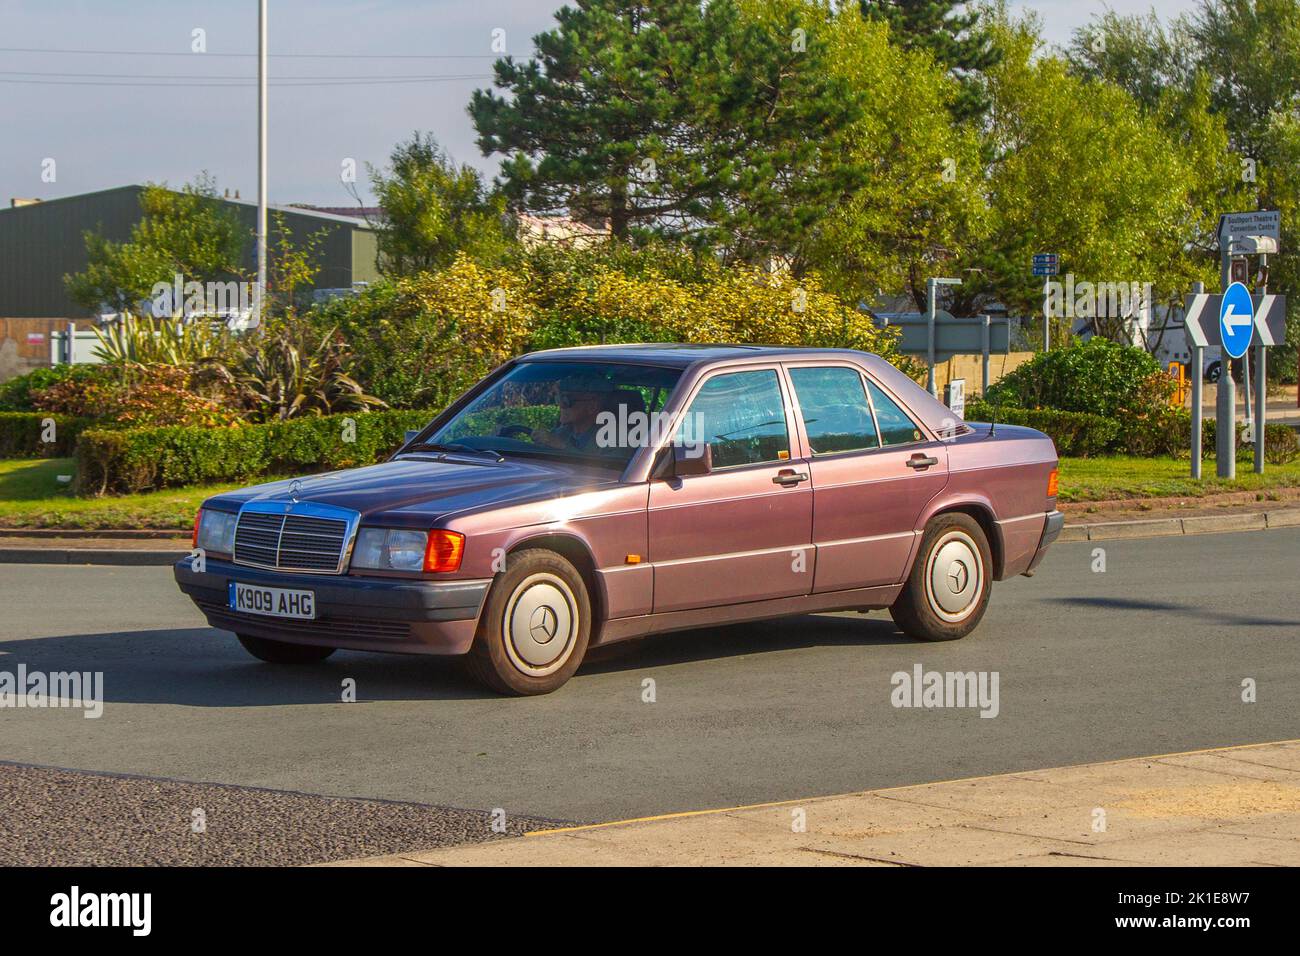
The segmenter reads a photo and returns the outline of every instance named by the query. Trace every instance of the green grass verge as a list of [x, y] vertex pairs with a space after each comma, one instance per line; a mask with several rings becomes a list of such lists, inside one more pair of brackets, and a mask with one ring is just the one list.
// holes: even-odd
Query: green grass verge
[[[60, 483], [57, 476], [73, 474], [73, 458], [0, 460], [0, 528], [137, 529], [188, 529], [201, 502], [210, 495], [241, 486], [234, 484], [185, 487], [116, 497], [79, 498], [72, 495], [70, 484]], [[1214, 478], [1214, 459], [1204, 462], [1205, 481], [1195, 482], [1188, 476], [1189, 466], [1187, 459], [1159, 458], [1108, 457], [1061, 459], [1059, 497], [1062, 502], [1075, 502], [1179, 496], [1198, 497], [1226, 491], [1258, 491], [1266, 495], [1271, 488], [1300, 487], [1300, 462], [1268, 466], [1265, 476], [1254, 475], [1249, 462], [1238, 462], [1238, 479], [1224, 482]]]
[[1279, 465], [1267, 465], [1264, 476], [1253, 474], [1253, 462], [1238, 460], [1236, 480], [1221, 480], [1215, 477], [1215, 459], [1203, 459], [1202, 481], [1194, 481], [1190, 476], [1190, 460], [1165, 457], [1147, 458], [1117, 456], [1092, 458], [1065, 458], [1061, 460], [1059, 482], [1059, 501], [1073, 502], [1184, 496], [1197, 497], [1232, 491], [1257, 491], [1266, 494], [1270, 489], [1300, 487], [1300, 461]]
[[78, 498], [71, 494], [71, 484], [58, 482], [59, 475], [71, 476], [73, 472], [73, 458], [0, 460], [0, 528], [122, 529], [190, 529], [197, 508], [207, 496], [240, 486], [236, 484], [178, 488], [118, 497]]

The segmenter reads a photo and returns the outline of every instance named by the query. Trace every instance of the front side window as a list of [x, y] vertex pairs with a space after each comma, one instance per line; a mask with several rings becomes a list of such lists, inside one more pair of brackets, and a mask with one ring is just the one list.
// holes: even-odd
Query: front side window
[[869, 382], [868, 386], [878, 425], [882, 444], [886, 446], [906, 444], [923, 440], [924, 435], [920, 428], [907, 413], [873, 382]]
[[860, 372], [846, 367], [796, 367], [789, 370], [812, 451], [816, 455], [878, 448], [879, 442]]
[[690, 405], [678, 429], [676, 441], [685, 444], [706, 441], [711, 445], [713, 468], [789, 460], [790, 443], [783, 400], [776, 370], [765, 369], [718, 374], [705, 382]]
[[663, 367], [591, 362], [524, 362], [517, 365], [438, 430], [411, 447], [417, 451], [421, 446], [490, 451], [504, 456], [563, 457], [622, 469], [638, 448], [652, 445], [659, 426], [660, 412], [680, 377], [680, 370]]

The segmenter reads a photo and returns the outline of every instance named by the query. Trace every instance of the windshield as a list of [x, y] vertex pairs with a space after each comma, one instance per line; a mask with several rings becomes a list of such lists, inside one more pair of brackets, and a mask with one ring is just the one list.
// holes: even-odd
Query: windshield
[[653, 366], [583, 362], [523, 362], [512, 369], [438, 430], [421, 438], [411, 449], [427, 446], [489, 451], [508, 457], [514, 455], [568, 458], [622, 469], [637, 449], [657, 440], [663, 425], [659, 414], [680, 377], [680, 370]]

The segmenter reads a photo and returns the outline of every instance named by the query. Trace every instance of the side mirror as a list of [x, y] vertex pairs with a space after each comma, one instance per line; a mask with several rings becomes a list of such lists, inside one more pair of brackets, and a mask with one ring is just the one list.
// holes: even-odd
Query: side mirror
[[405, 431], [404, 440], [404, 444], [408, 444], [421, 433], [421, 429], [409, 429]]
[[707, 443], [697, 445], [675, 444], [671, 445], [672, 451], [672, 474], [676, 477], [683, 477], [709, 474], [713, 470], [711, 445]]

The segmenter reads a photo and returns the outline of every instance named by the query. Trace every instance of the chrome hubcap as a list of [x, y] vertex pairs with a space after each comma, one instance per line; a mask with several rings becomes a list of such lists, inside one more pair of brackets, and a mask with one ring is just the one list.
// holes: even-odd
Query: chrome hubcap
[[520, 583], [511, 594], [503, 620], [505, 649], [513, 665], [525, 675], [537, 677], [547, 676], [562, 667], [571, 655], [578, 628], [577, 603], [569, 586], [560, 578], [550, 573], [539, 573], [530, 576]]
[[952, 530], [935, 542], [928, 559], [925, 580], [928, 603], [936, 615], [948, 622], [957, 622], [968, 616], [978, 602], [984, 586], [982, 561], [979, 550], [974, 541], [964, 531]]

